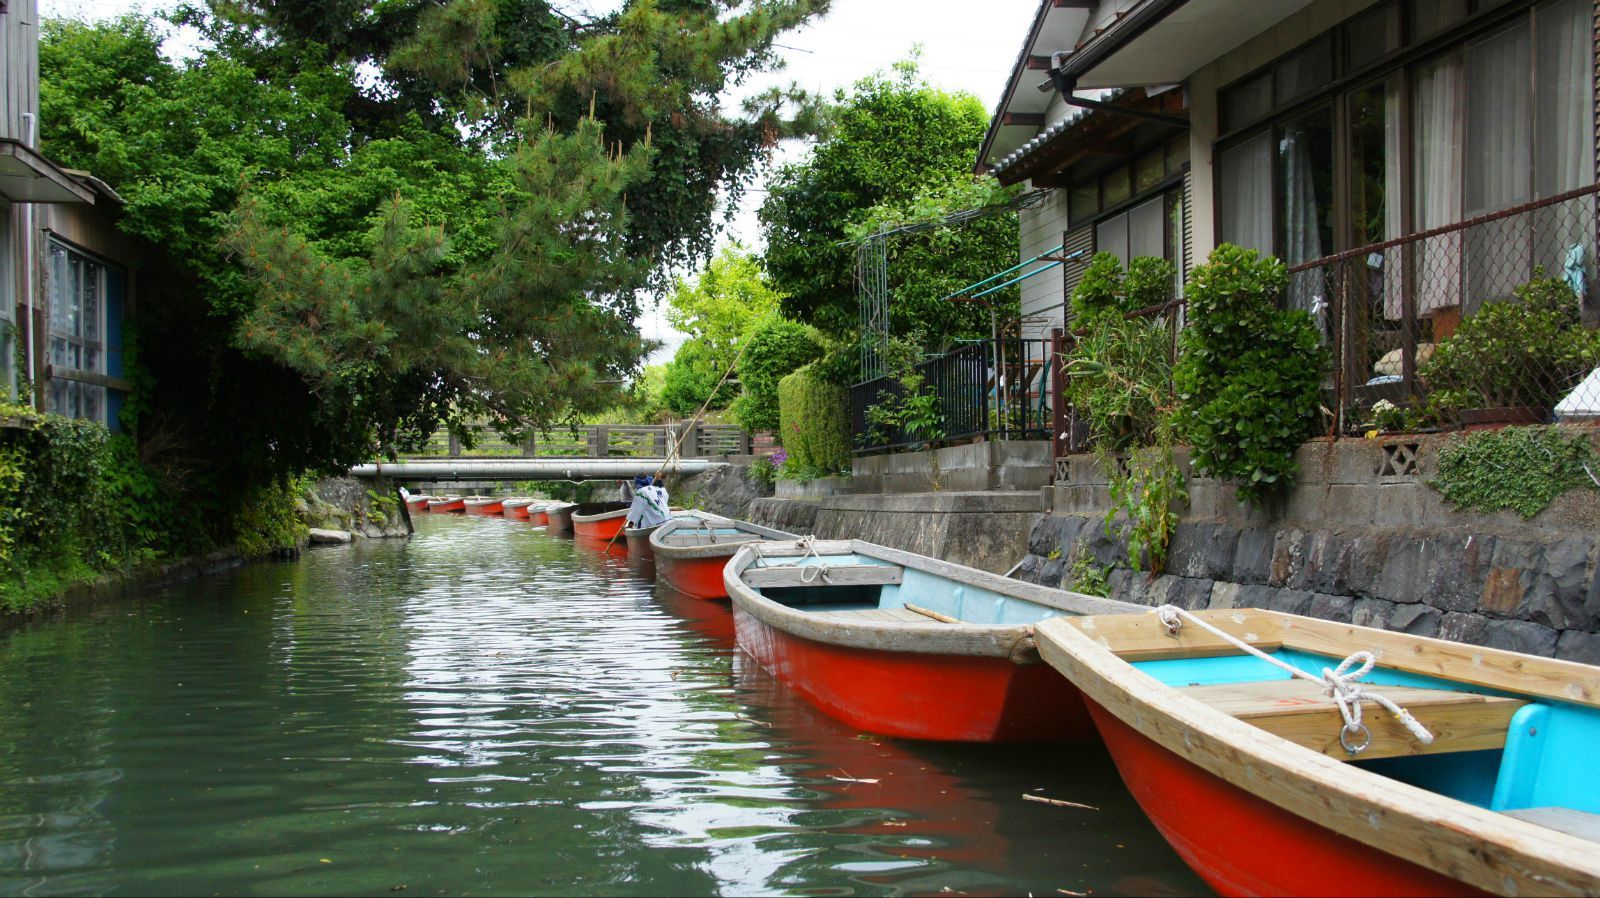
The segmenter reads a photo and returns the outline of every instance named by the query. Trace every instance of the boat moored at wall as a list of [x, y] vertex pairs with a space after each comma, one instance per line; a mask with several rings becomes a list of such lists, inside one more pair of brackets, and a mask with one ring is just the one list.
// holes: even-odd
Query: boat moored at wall
[[701, 599], [722, 599], [728, 596], [723, 577], [723, 568], [743, 544], [758, 541], [780, 541], [800, 539], [798, 535], [737, 520], [721, 520], [713, 525], [704, 519], [674, 518], [656, 528], [648, 537], [649, 550], [654, 557], [656, 577], [684, 595]]
[[503, 508], [503, 500], [499, 498], [487, 497], [471, 497], [464, 500], [465, 511], [470, 514], [495, 515], [501, 515]]
[[1220, 892], [1228, 895], [1600, 894], [1600, 767], [1592, 758], [1600, 737], [1600, 668], [1268, 611], [1241, 609], [1189, 612], [1167, 606], [1158, 613], [1049, 620], [1036, 628], [1041, 656], [1081, 690], [1125, 782], [1151, 820], [1190, 866]]
[[571, 514], [572, 529], [576, 536], [594, 540], [611, 540], [618, 537], [624, 527], [630, 503], [618, 501], [583, 503], [578, 505]]
[[806, 540], [742, 545], [724, 570], [724, 581], [733, 606], [738, 645], [780, 680], [832, 716], [862, 730], [892, 737], [950, 741], [995, 742], [1094, 738], [1096, 733], [1077, 690], [1040, 662], [1033, 640], [1033, 624], [1060, 614], [1128, 613], [1139, 606], [1034, 585], [938, 560], [863, 542]]
[[503, 516], [526, 520], [530, 515], [530, 507], [539, 500], [528, 498], [515, 497], [502, 500], [502, 512]]
[[441, 512], [450, 512], [459, 513], [465, 511], [465, 501], [462, 497], [455, 496], [451, 497], [431, 497], [428, 504], [428, 511], [436, 513]]
[[547, 532], [551, 534], [571, 533], [573, 529], [572, 516], [578, 506], [573, 503], [557, 503], [546, 507], [545, 512], [546, 516]]
[[407, 507], [410, 512], [418, 513], [428, 511], [429, 503], [432, 497], [425, 495], [412, 495], [406, 501]]

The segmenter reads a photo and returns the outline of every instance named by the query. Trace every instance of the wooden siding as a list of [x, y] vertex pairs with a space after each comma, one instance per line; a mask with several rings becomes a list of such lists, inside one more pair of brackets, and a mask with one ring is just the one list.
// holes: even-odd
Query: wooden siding
[[0, 13], [0, 83], [0, 137], [26, 141], [28, 136], [23, 113], [38, 113], [37, 0], [8, 0], [5, 13]]
[[[1055, 190], [1039, 205], [1022, 210], [1019, 214], [1020, 250], [1019, 260], [1032, 258], [1060, 246], [1067, 219], [1067, 190]], [[1061, 305], [1064, 298], [1062, 272], [1058, 268], [1021, 282], [1021, 310], [1024, 317], [1047, 317], [1058, 325], [1061, 320]], [[1030, 327], [1024, 337], [1042, 337], [1048, 335], [1049, 327]]]

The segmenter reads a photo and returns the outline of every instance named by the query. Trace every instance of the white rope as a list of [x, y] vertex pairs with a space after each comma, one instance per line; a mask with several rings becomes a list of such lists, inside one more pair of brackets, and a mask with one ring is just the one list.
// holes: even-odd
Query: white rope
[[[816, 538], [813, 534], [801, 537], [794, 541], [796, 547], [802, 550], [802, 554], [793, 561], [787, 561], [775, 564], [767, 564], [768, 557], [763, 554], [760, 541], [748, 544], [757, 565], [764, 568], [800, 567], [800, 577], [802, 584], [809, 585], [819, 580], [825, 583], [830, 581], [830, 566], [824, 562], [816, 547]], [[819, 562], [815, 565], [804, 565], [805, 559], [815, 557]]]
[[[1190, 621], [1215, 636], [1257, 658], [1263, 660], [1296, 677], [1321, 685], [1325, 694], [1334, 700], [1345, 723], [1340, 733], [1340, 744], [1352, 755], [1361, 753], [1371, 742], [1370, 732], [1362, 723], [1361, 701], [1371, 701], [1386, 709], [1424, 745], [1431, 744], [1435, 736], [1406, 710], [1381, 694], [1365, 692], [1359, 680], [1375, 667], [1375, 657], [1370, 651], [1357, 651], [1348, 656], [1336, 668], [1323, 668], [1320, 677], [1285, 662], [1210, 624], [1196, 615], [1175, 605], [1167, 604], [1155, 609], [1157, 617], [1170, 634], [1176, 635], [1184, 620]], [[1358, 662], [1361, 667], [1351, 672], [1350, 667]], [[1359, 742], [1352, 741], [1355, 736], [1361, 737]]]

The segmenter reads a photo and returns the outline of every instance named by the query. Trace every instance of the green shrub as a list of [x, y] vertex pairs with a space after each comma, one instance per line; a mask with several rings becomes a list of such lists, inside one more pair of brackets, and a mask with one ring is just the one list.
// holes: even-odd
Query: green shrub
[[739, 376], [742, 392], [731, 408], [734, 418], [749, 431], [777, 430], [780, 425], [778, 382], [785, 376], [823, 356], [824, 346], [811, 327], [776, 316], [771, 316], [755, 327], [746, 338], [748, 342], [739, 363]]
[[1576, 488], [1597, 489], [1594, 474], [1600, 474], [1600, 461], [1587, 434], [1564, 435], [1557, 427], [1511, 427], [1498, 430], [1480, 431], [1453, 438], [1438, 455], [1438, 476], [1428, 482], [1455, 507], [1490, 512], [1506, 509], [1513, 510], [1526, 519], [1534, 517], [1560, 495]]
[[1538, 277], [1515, 291], [1516, 300], [1491, 302], [1463, 321], [1454, 336], [1440, 343], [1418, 373], [1430, 391], [1430, 402], [1436, 410], [1447, 414], [1470, 408], [1530, 406], [1546, 412], [1552, 409], [1567, 385], [1600, 364], [1600, 332], [1579, 325], [1577, 297], [1563, 279]]
[[781, 379], [778, 390], [780, 411], [780, 437], [789, 455], [784, 469], [797, 475], [825, 476], [848, 470], [850, 466], [850, 428], [847, 390], [826, 380], [813, 363]]
[[302, 479], [289, 478], [245, 491], [234, 512], [232, 524], [239, 552], [247, 558], [262, 558], [301, 547], [308, 535], [308, 528], [296, 509], [296, 499], [308, 486]]
[[1292, 454], [1311, 433], [1318, 418], [1320, 386], [1325, 357], [1315, 326], [1306, 312], [1280, 310], [1275, 301], [1287, 284], [1286, 270], [1280, 261], [1226, 243], [1215, 250], [1207, 264], [1194, 268], [1187, 286], [1189, 322], [1182, 335], [1180, 359], [1174, 370], [1179, 434], [1193, 445], [1195, 466], [1203, 473], [1236, 480], [1240, 497], [1256, 504], [1271, 491], [1290, 486], [1297, 471]]
[[698, 412], [715, 390], [717, 396], [708, 404], [710, 409], [726, 408], [738, 394], [737, 381], [731, 377], [724, 380], [725, 367], [719, 365], [705, 345], [694, 339], [681, 345], [663, 372], [659, 400], [670, 411], [681, 416], [689, 416]]

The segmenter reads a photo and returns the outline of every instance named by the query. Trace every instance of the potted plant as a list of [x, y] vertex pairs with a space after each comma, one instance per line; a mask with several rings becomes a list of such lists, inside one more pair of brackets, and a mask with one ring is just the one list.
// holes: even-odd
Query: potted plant
[[1600, 364], [1600, 334], [1579, 324], [1576, 295], [1563, 279], [1543, 277], [1540, 269], [1533, 280], [1516, 290], [1514, 299], [1487, 303], [1476, 314], [1464, 320], [1454, 336], [1440, 344], [1419, 372], [1434, 410], [1468, 425], [1495, 424], [1534, 424], [1544, 422], [1565, 387]]

